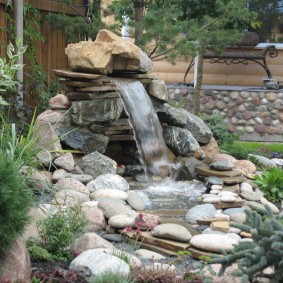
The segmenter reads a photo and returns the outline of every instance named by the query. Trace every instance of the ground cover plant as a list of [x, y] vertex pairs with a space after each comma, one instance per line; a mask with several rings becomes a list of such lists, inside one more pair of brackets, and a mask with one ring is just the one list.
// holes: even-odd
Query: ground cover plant
[[261, 175], [256, 175], [255, 178], [255, 182], [259, 187], [259, 189], [263, 192], [265, 197], [270, 201], [275, 202], [279, 202], [283, 200], [283, 171], [282, 169], [278, 167], [274, 167], [267, 170], [264, 170]]
[[38, 227], [40, 238], [40, 242], [32, 242], [32, 241], [28, 243], [28, 250], [30, 254], [32, 260], [36, 261], [40, 260], [47, 261], [57, 260], [62, 261], [68, 261], [72, 259], [76, 255], [75, 251], [71, 251], [70, 246], [78, 237], [82, 235], [85, 229], [87, 222], [85, 215], [82, 213], [80, 205], [76, 205], [73, 207], [62, 207], [58, 205], [57, 211], [48, 214], [44, 220], [38, 222]]

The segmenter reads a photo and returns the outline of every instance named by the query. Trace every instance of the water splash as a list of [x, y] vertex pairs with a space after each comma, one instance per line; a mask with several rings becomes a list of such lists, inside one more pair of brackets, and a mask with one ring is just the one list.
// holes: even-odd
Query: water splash
[[171, 165], [167, 156], [167, 149], [162, 134], [162, 128], [159, 122], [158, 118], [151, 101], [143, 85], [139, 81], [118, 79], [116, 80], [112, 80], [122, 98], [125, 109], [128, 115], [131, 126], [134, 132], [135, 139], [139, 153], [141, 162], [144, 168], [148, 180], [162, 179], [168, 176], [171, 171]]

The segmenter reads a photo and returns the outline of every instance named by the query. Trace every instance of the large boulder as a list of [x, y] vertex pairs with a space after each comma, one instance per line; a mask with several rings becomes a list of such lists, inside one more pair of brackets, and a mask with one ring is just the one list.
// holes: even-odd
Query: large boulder
[[195, 152], [200, 149], [200, 147], [198, 143], [191, 133], [186, 129], [181, 128], [172, 126], [167, 126], [163, 131], [163, 136], [166, 144], [173, 152], [175, 154], [179, 156], [186, 157], [191, 155]]
[[11, 249], [4, 254], [1, 254], [0, 259], [0, 266], [1, 270], [0, 275], [0, 282], [30, 282], [31, 272], [32, 270], [29, 255], [25, 246], [23, 242], [18, 239], [14, 243]]
[[109, 173], [115, 174], [116, 172], [117, 167], [117, 163], [113, 160], [108, 157], [103, 155], [96, 151], [84, 156], [79, 162], [78, 165], [84, 173], [90, 175], [94, 178], [96, 178], [101, 175]]
[[102, 98], [90, 100], [74, 101], [72, 107], [70, 111], [72, 123], [79, 126], [89, 126], [96, 123], [100, 124], [101, 123], [107, 123], [112, 122], [118, 119], [122, 113], [123, 107], [121, 98], [117, 97], [113, 98]]
[[69, 44], [65, 50], [66, 56], [67, 54], [70, 68], [75, 71], [81, 71], [105, 74], [111, 74], [117, 72], [131, 72], [146, 73], [152, 71], [152, 62], [142, 50], [131, 42], [125, 40], [111, 32], [105, 29], [99, 31], [95, 41], [83, 41], [73, 44]]
[[97, 134], [93, 133], [87, 129], [78, 129], [77, 127], [69, 126], [64, 126], [60, 125], [56, 128], [56, 132], [60, 137], [61, 141], [68, 146], [76, 150], [79, 150], [86, 153], [90, 153], [96, 151], [100, 152], [102, 154], [104, 153], [107, 147], [109, 139], [108, 137], [101, 134]]

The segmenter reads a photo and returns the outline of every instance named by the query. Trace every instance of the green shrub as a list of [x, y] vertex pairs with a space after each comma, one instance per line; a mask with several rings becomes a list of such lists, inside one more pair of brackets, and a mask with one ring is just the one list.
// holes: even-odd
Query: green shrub
[[47, 250], [36, 244], [30, 241], [26, 243], [27, 247], [30, 257], [31, 261], [50, 261], [54, 259], [52, 255]]
[[223, 150], [234, 157], [239, 160], [244, 160], [248, 159], [248, 157], [249, 151], [244, 147], [240, 144], [236, 143], [225, 143], [220, 146], [222, 150]]
[[77, 238], [82, 235], [86, 226], [87, 222], [85, 215], [82, 213], [80, 204], [73, 207], [62, 207], [58, 206], [58, 211], [49, 214], [45, 219], [38, 222], [38, 228], [41, 240], [41, 246], [53, 255], [59, 258], [64, 258], [68, 260], [73, 257], [70, 250], [70, 246], [75, 240]]
[[[238, 263], [238, 270], [232, 274], [236, 276], [240, 276], [243, 282], [259, 282], [258, 278], [268, 278], [272, 280], [270, 282], [278, 283], [283, 282], [283, 226], [280, 220], [279, 216], [274, 216], [271, 210], [268, 206], [265, 206], [265, 210], [258, 211], [265, 216], [262, 216], [257, 212], [250, 209], [246, 209], [246, 220], [244, 224], [235, 223], [231, 223], [231, 226], [238, 228], [245, 232], [251, 233], [253, 241], [245, 242], [239, 242], [234, 248], [230, 254], [224, 253], [223, 257], [212, 258], [211, 263], [221, 263], [222, 267], [219, 273], [220, 276], [225, 272], [226, 268], [230, 266], [234, 263]], [[266, 274], [265, 271], [269, 266], [272, 274]]]
[[29, 222], [29, 211], [33, 203], [33, 199], [32, 194], [27, 185], [25, 180], [19, 173], [19, 166], [12, 160], [8, 160], [0, 148], [0, 254], [4, 251], [9, 249], [16, 238], [24, 232], [25, 225]]
[[259, 189], [263, 192], [265, 197], [270, 201], [277, 202], [283, 200], [283, 172], [281, 168], [277, 167], [274, 167], [263, 171], [261, 176], [255, 176], [255, 182], [259, 187]]
[[220, 113], [215, 112], [211, 115], [202, 115], [201, 117], [205, 123], [211, 130], [213, 133], [214, 138], [217, 140], [218, 145], [221, 145], [225, 143], [230, 144], [234, 142], [239, 139], [239, 132], [238, 134], [232, 133], [230, 133], [225, 122], [224, 122], [223, 118]]

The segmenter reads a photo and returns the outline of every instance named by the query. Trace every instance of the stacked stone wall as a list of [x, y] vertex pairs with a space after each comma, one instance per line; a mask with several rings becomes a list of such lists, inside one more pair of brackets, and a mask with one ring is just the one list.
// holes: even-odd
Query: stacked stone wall
[[[283, 90], [274, 91], [260, 90], [229, 90], [203, 89], [201, 95], [201, 113], [211, 115], [216, 112], [220, 113], [228, 127], [229, 131], [233, 132], [242, 131], [241, 139], [248, 141], [279, 142], [283, 142]], [[193, 106], [193, 87], [183, 87], [168, 85], [169, 96], [172, 104], [176, 106], [183, 107], [186, 103], [186, 109], [192, 112]]]

